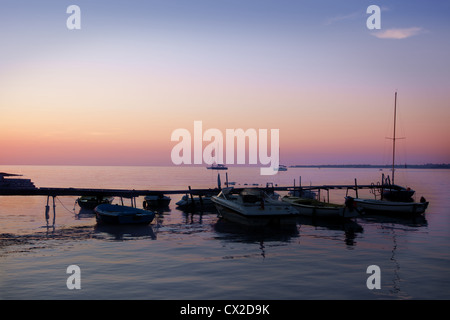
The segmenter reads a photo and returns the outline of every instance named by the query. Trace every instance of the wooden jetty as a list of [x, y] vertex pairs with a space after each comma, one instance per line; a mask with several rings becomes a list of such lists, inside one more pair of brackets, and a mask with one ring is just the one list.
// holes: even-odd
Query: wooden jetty
[[[0, 196], [47, 196], [51, 197], [66, 196], [91, 196], [106, 197], [110, 196], [126, 198], [135, 198], [141, 196], [156, 195], [179, 194], [189, 194], [202, 196], [216, 194], [220, 193], [220, 188], [197, 189], [189, 187], [188, 189], [168, 190], [147, 190], [125, 189], [105, 189], [83, 188], [62, 188], [41, 187], [37, 188], [0, 188]], [[356, 183], [353, 185], [329, 185], [307, 186], [268, 186], [264, 187], [248, 186], [244, 186], [236, 187], [236, 189], [252, 188], [259, 189], [269, 189], [275, 191], [315, 190], [319, 191], [323, 190], [327, 191], [337, 189], [342, 189], [353, 190], [357, 193], [359, 189], [370, 189], [389, 188], [389, 186], [375, 185], [376, 184], [366, 185], [357, 185]]]
[[[35, 187], [33, 183], [28, 179], [4, 179], [8, 176], [18, 176], [15, 175], [0, 173], [0, 196], [47, 196], [46, 214], [47, 222], [49, 217], [49, 205], [50, 197], [53, 197], [53, 222], [55, 219], [56, 211], [55, 198], [61, 196], [86, 196], [109, 197], [118, 197], [131, 199], [131, 205], [136, 207], [136, 198], [140, 196], [157, 195], [182, 194], [193, 196], [207, 196], [216, 195], [221, 191], [220, 176], [218, 178], [218, 186], [215, 188], [208, 188], [196, 189], [189, 186], [188, 189], [166, 190], [147, 190], [125, 189], [106, 189], [84, 188], [74, 188], [70, 187], [66, 188], [56, 187]], [[358, 185], [356, 179], [354, 185], [339, 185], [295, 186], [295, 180], [293, 186], [275, 186], [271, 183], [267, 183], [266, 187], [252, 186], [244, 186], [236, 187], [235, 189], [253, 188], [274, 191], [291, 191], [291, 192], [308, 190], [313, 191], [317, 191], [320, 199], [320, 191], [323, 190], [327, 192], [329, 202], [329, 190], [340, 189], [354, 190], [357, 198], [359, 189], [378, 189], [389, 188], [389, 185], [374, 184], [366, 185]], [[228, 186], [228, 178], [224, 185]]]
[[83, 188], [57, 188], [42, 187], [31, 189], [13, 188], [0, 188], [0, 196], [78, 196], [111, 196], [127, 198], [131, 198], [150, 195], [171, 194], [182, 194], [191, 193], [195, 195], [204, 195], [216, 192], [218, 193], [220, 190], [216, 188], [204, 189], [167, 190], [146, 190], [124, 189], [105, 189]]
[[[0, 196], [50, 196], [54, 197], [61, 196], [111, 196], [127, 198], [133, 198], [141, 196], [168, 194], [182, 194], [205, 195], [218, 194], [220, 191], [220, 187], [215, 188], [201, 189], [197, 189], [189, 187], [188, 189], [168, 190], [147, 190], [125, 189], [106, 189], [84, 188], [74, 188], [70, 187], [66, 188], [54, 187], [39, 187], [34, 188], [0, 188]], [[357, 185], [355, 180], [355, 185], [329, 185], [307, 186], [268, 186], [264, 187], [254, 186], [244, 186], [236, 187], [236, 189], [250, 188], [261, 189], [270, 189], [276, 191], [312, 190], [322, 190], [345, 189], [358, 191], [358, 189], [370, 189], [389, 188], [388, 184], [385, 186], [372, 184], [370, 185]]]
[[[0, 173], [0, 196], [45, 196], [49, 197], [66, 196], [88, 196], [134, 198], [141, 196], [173, 194], [187, 194], [203, 196], [217, 194], [221, 191], [220, 175], [218, 175], [218, 186], [215, 188], [192, 189], [189, 185], [188, 189], [168, 190], [147, 190], [125, 189], [110, 189], [88, 188], [77, 188], [69, 187], [65, 188], [57, 187], [37, 187], [28, 179], [4, 179], [8, 176], [21, 176], [12, 174]], [[287, 191], [316, 190], [320, 192], [320, 190], [327, 190], [340, 189], [355, 190], [357, 196], [358, 189], [376, 189], [389, 188], [389, 185], [372, 184], [368, 185], [358, 185], [356, 179], [354, 185], [331, 185], [309, 186], [301, 186], [301, 176], [300, 178], [300, 184], [295, 187], [295, 179], [293, 186], [274, 186], [273, 183], [267, 183], [266, 187], [250, 186], [238, 187], [241, 188], [250, 188], [269, 189], [275, 191]], [[225, 184], [228, 187], [228, 175]]]

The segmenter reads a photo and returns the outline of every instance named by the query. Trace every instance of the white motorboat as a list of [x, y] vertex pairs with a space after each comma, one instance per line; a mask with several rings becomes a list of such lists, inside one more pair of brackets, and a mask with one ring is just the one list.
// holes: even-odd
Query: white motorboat
[[315, 199], [308, 198], [304, 198], [292, 196], [285, 196], [281, 200], [290, 204], [297, 209], [298, 213], [303, 216], [307, 216], [321, 218], [353, 218], [359, 216], [360, 212], [352, 206], [342, 205], [319, 201]]
[[97, 222], [101, 223], [110, 224], [147, 224], [151, 223], [154, 218], [155, 214], [154, 212], [132, 207], [118, 205], [104, 204], [99, 204], [94, 210], [96, 214]]
[[260, 189], [235, 189], [231, 187], [229, 188], [224, 188], [218, 195], [211, 198], [221, 216], [226, 219], [237, 222], [241, 222], [245, 219], [260, 219], [259, 221], [263, 224], [267, 224], [275, 222], [283, 223], [283, 219], [295, 217], [297, 216], [297, 211], [288, 203], [277, 200], [275, 200], [273, 196], [269, 195]]
[[423, 214], [427, 208], [429, 203], [422, 198], [421, 202], [409, 202], [391, 201], [372, 199], [368, 199], [354, 198], [352, 201], [355, 203], [356, 207], [363, 209], [365, 213], [395, 214], [413, 214]]
[[275, 171], [286, 171], [288, 170], [286, 166], [284, 165], [279, 165], [278, 168], [274, 168]]

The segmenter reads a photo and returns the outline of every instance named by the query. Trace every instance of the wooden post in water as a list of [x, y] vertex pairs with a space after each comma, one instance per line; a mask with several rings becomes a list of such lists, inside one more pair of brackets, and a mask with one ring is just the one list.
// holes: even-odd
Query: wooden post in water
[[218, 189], [221, 190], [221, 183], [220, 174], [218, 173], [217, 181], [218, 183]]
[[55, 196], [53, 196], [53, 225], [52, 223], [53, 227], [55, 225], [56, 211]]
[[359, 198], [358, 193], [357, 179], [355, 177], [355, 188], [356, 198]]
[[301, 176], [299, 176], [299, 185], [298, 192], [298, 196], [301, 197], [302, 192], [302, 188], [301, 184], [302, 186], [301, 180]]
[[195, 204], [193, 196], [191, 189], [191, 186], [188, 186], [190, 196], [191, 200], [191, 205], [193, 205], [194, 207]]
[[45, 218], [48, 226], [49, 214], [49, 197], [51, 196], [47, 196], [47, 203], [45, 209]]

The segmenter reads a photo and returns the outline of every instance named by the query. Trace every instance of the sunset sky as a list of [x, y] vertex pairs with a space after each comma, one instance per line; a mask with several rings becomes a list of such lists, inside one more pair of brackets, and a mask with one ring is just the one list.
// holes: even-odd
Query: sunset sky
[[[398, 136], [407, 138], [398, 141], [398, 162], [411, 164], [434, 163], [450, 163], [450, 1], [272, 0], [202, 0], [38, 1], [0, 0], [0, 164], [123, 165], [172, 165], [170, 154], [176, 142], [171, 141], [171, 133], [178, 128], [186, 128], [193, 134], [193, 121], [202, 121], [204, 130], [215, 127], [225, 133], [226, 128], [280, 129], [280, 163], [287, 165], [302, 164], [388, 164], [391, 160], [391, 140], [393, 124], [394, 93], [398, 90]], [[81, 10], [81, 30], [69, 30], [66, 25], [68, 5], [77, 4]], [[381, 30], [369, 30], [366, 25], [368, 6], [374, 4], [381, 8]]]

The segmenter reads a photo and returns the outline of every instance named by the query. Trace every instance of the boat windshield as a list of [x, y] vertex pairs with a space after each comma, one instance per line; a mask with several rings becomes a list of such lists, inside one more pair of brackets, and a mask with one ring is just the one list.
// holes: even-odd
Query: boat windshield
[[243, 190], [240, 195], [241, 195], [242, 201], [245, 203], [254, 203], [262, 201], [263, 197], [263, 195], [261, 191], [259, 190]]

